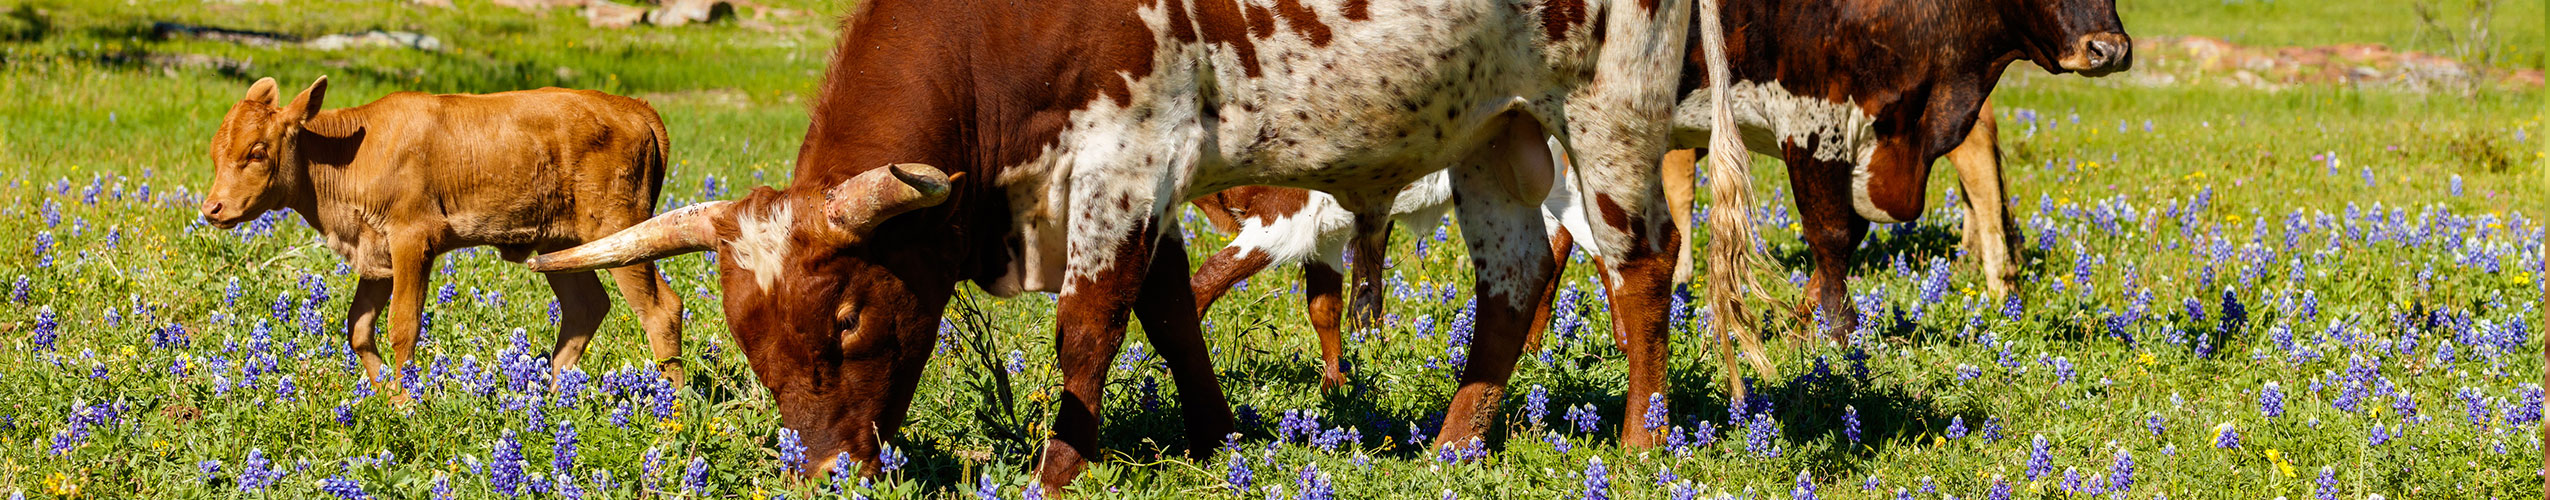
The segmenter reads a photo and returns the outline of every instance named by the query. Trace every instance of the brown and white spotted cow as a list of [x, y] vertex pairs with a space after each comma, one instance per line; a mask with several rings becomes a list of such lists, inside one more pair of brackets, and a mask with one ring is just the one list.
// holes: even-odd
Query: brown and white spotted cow
[[[1929, 168], [1937, 158], [1971, 141], [1986, 98], [2010, 63], [2024, 59], [2054, 74], [2077, 72], [2094, 78], [2131, 67], [2131, 44], [2110, 0], [1952, 0], [1937, 2], [1893, 2], [1734, 0], [1719, 13], [1727, 31], [1730, 104], [1746, 149], [1784, 158], [1815, 267], [1800, 315], [1822, 314], [1827, 333], [1838, 341], [1858, 324], [1845, 284], [1853, 254], [1871, 221], [1910, 221], [1922, 212]], [[1716, 129], [1707, 118], [1717, 82], [1697, 70], [1705, 61], [1690, 57], [1675, 123], [1676, 145], [1698, 146]], [[1712, 172], [1713, 192], [1751, 182]], [[1743, 268], [1711, 269], [1712, 277]]]
[[[874, 470], [877, 444], [901, 425], [955, 285], [969, 280], [998, 295], [1058, 290], [1056, 350], [1065, 391], [1039, 466], [1045, 487], [1058, 490], [1098, 455], [1101, 392], [1130, 314], [1137, 315], [1173, 371], [1194, 455], [1206, 455], [1230, 428], [1230, 413], [1198, 331], [1173, 209], [1193, 198], [1239, 186], [1272, 185], [1327, 191], [1356, 214], [1385, 214], [1401, 187], [1446, 167], [1478, 278], [1479, 332], [1438, 442], [1462, 442], [1489, 427], [1520, 349], [1522, 326], [1553, 268], [1537, 205], [1552, 181], [1546, 137], [1555, 135], [1575, 153], [1579, 181], [1607, 217], [1596, 228], [1614, 284], [1615, 326], [1629, 332], [1632, 395], [1664, 392], [1664, 311], [1674, 241], [1653, 166], [1667, 149], [1691, 6], [1688, 0], [1410, 0], [1057, 0], [1022, 10], [1010, 2], [979, 0], [874, 0], [845, 19], [790, 186], [675, 210], [601, 241], [533, 260], [543, 272], [610, 267], [703, 250], [717, 250], [727, 322], [759, 379], [772, 390], [784, 426], [800, 431], [811, 457], [845, 452]], [[1624, 443], [1651, 446], [1660, 437], [1638, 426], [1624, 426]], [[1627, 397], [1626, 414], [1643, 414], [1648, 397]]]

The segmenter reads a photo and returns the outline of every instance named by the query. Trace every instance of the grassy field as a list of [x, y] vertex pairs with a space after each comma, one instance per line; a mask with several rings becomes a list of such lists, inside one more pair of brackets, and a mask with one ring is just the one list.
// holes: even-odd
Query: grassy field
[[[1616, 430], [1647, 419], [1619, 414], [1621, 369], [1598, 285], [1577, 265], [1549, 349], [1526, 357], [1484, 458], [1444, 460], [1409, 439], [1441, 417], [1466, 339], [1467, 266], [1454, 234], [1397, 234], [1388, 327], [1352, 338], [1353, 388], [1322, 393], [1293, 269], [1273, 269], [1220, 303], [1206, 331], [1247, 435], [1235, 443], [1187, 443], [1161, 362], [1132, 345], [1113, 376], [1105, 441], [1114, 453], [1077, 487], [1096, 496], [1139, 498], [1947, 498], [2540, 498], [2541, 357], [2545, 195], [2540, 90], [2489, 89], [2469, 96], [2307, 86], [2273, 92], [2209, 85], [2150, 86], [2013, 71], [1998, 96], [2017, 217], [2027, 234], [2022, 293], [2013, 302], [1985, 298], [1957, 254], [1953, 175], [1936, 175], [1930, 215], [1874, 231], [1852, 289], [1871, 326], [1847, 346], [1777, 340], [1780, 373], [1752, 381], [1763, 405], [1730, 409], [1709, 345], [1686, 324], [1676, 330], [1670, 449], [1620, 450]], [[994, 301], [968, 290], [896, 447], [909, 463], [851, 485], [789, 477], [770, 399], [729, 344], [710, 264], [693, 255], [664, 262], [687, 303], [692, 379], [678, 390], [650, 383], [637, 324], [623, 306], [595, 339], [580, 390], [560, 394], [505, 374], [504, 364], [545, 353], [555, 327], [537, 277], [484, 251], [443, 258], [419, 367], [422, 403], [399, 407], [355, 384], [340, 331], [353, 281], [303, 224], [278, 213], [266, 229], [216, 230], [195, 221], [194, 201], [209, 179], [205, 147], [220, 115], [257, 76], [277, 76], [290, 92], [327, 73], [336, 107], [403, 90], [486, 92], [556, 84], [644, 96], [664, 112], [676, 144], [667, 207], [784, 183], [840, 3], [784, 0], [764, 27], [593, 29], [568, 10], [536, 15], [464, 0], [458, 10], [385, 2], [201, 3], [40, 1], [1, 6], [0, 57], [0, 333], [0, 489], [29, 495], [121, 498], [496, 497], [495, 476], [533, 476], [530, 496], [776, 498], [1019, 498], [1056, 390], [1049, 296]], [[2126, 0], [2119, 7], [2135, 35], [2207, 35], [2262, 46], [2370, 42], [2445, 53], [2402, 2]], [[372, 47], [330, 52], [151, 36], [160, 21], [314, 36], [374, 29], [426, 32], [448, 51]], [[1777, 162], [1763, 162], [1764, 228], [1782, 263], [1766, 282], [1803, 281], [1804, 268]], [[2498, 9], [2501, 66], [2542, 68], [2542, 4], [2516, 1]], [[1191, 220], [1197, 261], [1228, 240]], [[1209, 462], [1176, 458], [1191, 446], [1227, 446]]]

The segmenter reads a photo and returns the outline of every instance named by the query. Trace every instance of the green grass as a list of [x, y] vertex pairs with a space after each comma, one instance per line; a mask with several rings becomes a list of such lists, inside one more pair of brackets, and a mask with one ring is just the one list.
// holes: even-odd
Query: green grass
[[[1853, 349], [1782, 339], [1771, 344], [1781, 372], [1755, 385], [1775, 405], [1777, 458], [1746, 451], [1747, 429], [1728, 425], [1720, 370], [1700, 335], [1678, 329], [1670, 399], [1675, 426], [1714, 421], [1718, 442], [1683, 455], [1617, 447], [1622, 367], [1587, 265], [1570, 269], [1585, 325], [1522, 364], [1487, 460], [1444, 464], [1407, 443], [1408, 427], [1446, 406], [1453, 387], [1446, 333], [1470, 294], [1457, 235], [1396, 235], [1393, 283], [1429, 293], [1391, 298], [1389, 327], [1351, 343], [1358, 389], [1318, 391], [1315, 346], [1303, 321], [1295, 269], [1271, 269], [1205, 318], [1230, 400], [1264, 417], [1235, 452], [1202, 463], [1175, 458], [1189, 446], [1164, 381], [1152, 409], [1144, 386], [1166, 376], [1155, 359], [1113, 374], [1105, 444], [1117, 454], [1092, 470], [1081, 487], [1116, 498], [1266, 498], [1221, 486], [1234, 457], [1246, 458], [1258, 484], [1298, 493], [1301, 468], [1314, 463], [1346, 498], [1579, 498], [1590, 456], [1608, 465], [1615, 498], [1666, 498], [1654, 477], [1665, 468], [1708, 493], [1784, 499], [1802, 471], [1830, 498], [1872, 498], [1904, 486], [1921, 498], [1983, 498], [1999, 476], [2022, 498], [2059, 497], [2064, 468], [2103, 478], [2119, 450], [2136, 460], [2134, 498], [2307, 498], [2328, 466], [2344, 498], [2531, 498], [2539, 495], [2537, 434], [2502, 418], [2542, 376], [2540, 300], [2544, 199], [2540, 92], [2487, 91], [2469, 97], [2307, 87], [2271, 92], [2197, 85], [2165, 87], [2014, 72], [1998, 92], [2015, 211], [2029, 237], [2021, 317], [1980, 296], [1968, 265], [1952, 264], [1940, 301], [1919, 296], [1934, 258], [1955, 261], [1953, 174], [1934, 175], [1933, 211], [1919, 223], [1879, 228], [1866, 249], [1852, 289], [1889, 311]], [[0, 44], [0, 267], [0, 491], [109, 497], [232, 498], [251, 448], [292, 470], [265, 497], [312, 497], [322, 479], [342, 474], [381, 498], [425, 498], [441, 477], [462, 497], [494, 497], [482, 472], [503, 432], [516, 432], [530, 471], [550, 472], [552, 433], [503, 403], [447, 384], [411, 407], [353, 395], [340, 337], [294, 327], [309, 313], [336, 331], [352, 284], [303, 224], [283, 218], [273, 234], [251, 238], [196, 225], [189, 197], [208, 182], [204, 148], [219, 115], [255, 77], [276, 76], [291, 90], [328, 73], [340, 107], [399, 90], [483, 92], [544, 85], [599, 88], [649, 98], [664, 114], [677, 144], [667, 203], [685, 203], [766, 184], [785, 184], [837, 4], [777, 2], [798, 12], [766, 32], [743, 27], [595, 30], [566, 10], [542, 17], [466, 1], [457, 11], [384, 3], [206, 3], [36, 2], [53, 24], [46, 38]], [[701, 459], [717, 497], [817, 494], [779, 471], [775, 409], [730, 343], [709, 266], [695, 255], [664, 263], [690, 311], [686, 349], [697, 367], [672, 419], [657, 422], [642, 401], [592, 394], [578, 407], [544, 409], [543, 420], [576, 422], [580, 477], [607, 470], [619, 484], [599, 497], [680, 491], [682, 464]], [[1052, 300], [1039, 294], [997, 302], [970, 290], [966, 326], [933, 361], [898, 446], [913, 457], [909, 469], [877, 478], [868, 497], [965, 497], [988, 475], [1016, 497], [1052, 407]], [[2426, 51], [2404, 6], [2380, 2], [2127, 2], [2120, 8], [2135, 35], [2213, 35], [2257, 46], [2377, 41]], [[423, 363], [498, 360], [521, 328], [533, 354], [548, 349], [547, 292], [530, 273], [481, 251], [441, 260], [454, 299], [436, 303]], [[458, 49], [445, 55], [384, 48], [322, 53], [141, 37], [160, 20], [313, 35], [375, 28], [427, 32]], [[2287, 215], [2337, 222], [2353, 207], [2468, 229], [2456, 245], [2330, 240], [2349, 226], [2317, 224], [2287, 250]], [[2424, 420], [2409, 424], [2382, 396], [2355, 413], [2335, 408], [2342, 386], [2310, 387], [2347, 370], [2350, 355], [2379, 361], [2379, 374], [2410, 394]], [[1776, 284], [1806, 271], [1788, 221], [1782, 168], [1761, 165]], [[1319, 411], [1323, 428], [1357, 428], [1367, 439], [1330, 451], [1295, 443], [1269, 447], [1274, 420], [1299, 408]], [[278, 401], [272, 373], [253, 388], [216, 394], [214, 374], [238, 384], [258, 322], [270, 323], [277, 368], [294, 376], [296, 393]], [[644, 362], [636, 324], [622, 307], [595, 339], [584, 369], [597, 375]], [[2400, 329], [2393, 313], [2438, 310], [2527, 331], [2520, 345], [2494, 346], [2458, 326]], [[74, 413], [96, 403], [128, 409], [55, 455]], [[187, 53], [250, 62], [244, 70], [164, 68], [141, 61]], [[2248, 307], [2249, 327], [2224, 333], [2220, 300], [2227, 287]], [[1550, 413], [1541, 427], [1520, 423], [1525, 392], [1548, 388]], [[1564, 408], [1590, 403], [1602, 420], [1595, 433], [1565, 429]], [[2285, 388], [2288, 413], [2263, 417], [2257, 393], [2270, 380]], [[2112, 337], [2106, 324], [2149, 290], [2147, 315]], [[2538, 68], [2539, 24], [2514, 24], [2498, 34], [2529, 49]], [[2052, 478], [2025, 479], [2036, 436], [2045, 437]], [[2457, 393], [2467, 387], [2486, 401], [2492, 418], [2473, 426]], [[154, 347], [151, 331], [175, 323], [192, 336], [186, 346]], [[1189, 246], [1198, 261], [1229, 237], [1200, 231]], [[2316, 318], [2278, 303], [2305, 290], [2319, 301]], [[2215, 449], [2213, 427], [2236, 424], [2243, 446]], [[2539, 19], [2538, 3], [2506, 4], [2498, 19]], [[40, 350], [34, 333], [49, 308], [58, 342]], [[1861, 441], [1844, 437], [1843, 408], [1860, 412]], [[2379, 447], [2366, 441], [2373, 424], [2404, 435]], [[2212, 202], [2190, 217], [2169, 215], [2201, 195]], [[329, 297], [312, 307], [305, 278], [325, 284]], [[2369, 345], [2324, 336], [2336, 322]], [[2271, 334], [2294, 331], [2300, 361]], [[623, 401], [634, 409], [628, 428], [611, 423]], [[1015, 350], [1022, 372], [994, 378]], [[1565, 453], [1542, 441], [1554, 431], [1571, 442]], [[269, 309], [279, 295], [291, 302], [282, 322]], [[207, 482], [196, 467], [207, 459], [222, 466]], [[1987, 420], [2001, 426], [2001, 441], [1981, 437]], [[1867, 354], [1865, 377], [1854, 373], [1852, 352]], [[1945, 439], [1958, 419], [1975, 434]], [[2216, 354], [2193, 354], [2199, 333]], [[2076, 373], [2058, 384], [2057, 358]], [[1821, 362], [1833, 375], [1801, 380]]]

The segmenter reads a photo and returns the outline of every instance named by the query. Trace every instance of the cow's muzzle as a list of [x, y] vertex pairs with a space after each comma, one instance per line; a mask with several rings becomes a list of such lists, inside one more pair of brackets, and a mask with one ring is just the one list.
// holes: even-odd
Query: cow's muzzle
[[216, 201], [207, 201], [199, 208], [199, 215], [202, 220], [218, 229], [228, 230], [238, 225], [244, 219], [236, 214], [227, 213], [231, 207], [222, 202]]
[[2132, 65], [2132, 39], [2122, 32], [2107, 32], [2085, 35], [2077, 38], [2058, 63], [2065, 70], [2080, 73], [2085, 76], [2096, 77], [2130, 69]]

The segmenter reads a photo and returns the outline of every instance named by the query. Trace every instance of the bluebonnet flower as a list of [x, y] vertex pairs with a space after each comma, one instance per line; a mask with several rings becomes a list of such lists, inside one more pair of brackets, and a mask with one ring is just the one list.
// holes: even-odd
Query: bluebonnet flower
[[2234, 424], [2225, 422], [2216, 426], [2216, 433], [2215, 446], [2219, 449], [2234, 449], [2240, 447], [2240, 439]]
[[1795, 486], [1791, 492], [1791, 499], [1796, 500], [1816, 500], [1818, 497], [1816, 493], [1817, 488], [1810, 475], [1807, 471], [1801, 470], [1795, 480]]
[[2261, 390], [2259, 396], [2260, 411], [2265, 416], [2271, 418], [2281, 416], [2285, 411], [2284, 397], [2280, 384], [2271, 381], [2266, 383]]
[[1609, 500], [1612, 486], [1606, 469], [1600, 457], [1589, 457], [1584, 473], [1583, 485], [1585, 490], [1583, 500]]
[[578, 448], [579, 434], [572, 422], [565, 419], [561, 419], [554, 424], [553, 432], [554, 438], [552, 464], [556, 471], [563, 473], [573, 469], [578, 457]]
[[264, 455], [261, 449], [253, 448], [244, 460], [237, 481], [238, 491], [245, 493], [252, 493], [265, 491], [277, 481], [283, 473], [281, 469], [273, 467], [270, 461]]
[[2511, 403], [2509, 408], [2503, 411], [2507, 424], [2511, 426], [2522, 426], [2541, 421], [2543, 417], [2544, 395], [2542, 385], [2528, 383], [2516, 389], [2518, 402]]
[[347, 478], [341, 475], [337, 475], [324, 479], [320, 487], [321, 491], [341, 500], [367, 500], [372, 497], [364, 490], [359, 482]]
[[529, 481], [526, 475], [527, 461], [521, 453], [521, 444], [517, 441], [515, 431], [504, 429], [491, 455], [492, 464], [488, 473], [491, 486], [497, 491], [511, 497], [520, 495], [522, 487]]
[[[552, 481], [553, 489], [558, 497], [567, 500], [582, 500], [584, 492], [578, 481], [573, 475], [563, 472], [556, 472]], [[780, 496], [772, 496], [774, 500], [784, 498]]]
[[799, 435], [796, 431], [784, 427], [777, 429], [776, 444], [783, 467], [783, 471], [791, 473], [799, 473], [804, 471], [807, 460], [806, 453], [807, 449], [800, 441]]
[[879, 455], [881, 472], [892, 472], [902, 469], [907, 462], [907, 457], [889, 443], [879, 443], [880, 449]]
[[1298, 477], [1296, 485], [1299, 490], [1298, 500], [1336, 500], [1336, 493], [1331, 478], [1325, 473], [1319, 471], [1315, 462], [1305, 465]]
[[2056, 385], [2062, 385], [2070, 383], [2076, 376], [2073, 363], [2068, 360], [2068, 357], [2055, 357], [2052, 363], [2055, 375], [2057, 376]]
[[2338, 496], [2338, 483], [2333, 466], [2323, 466], [2316, 482], [2315, 497], [2320, 500], [2336, 500]]
[[1022, 373], [1024, 370], [1024, 355], [1022, 350], [1013, 350], [1008, 355], [1004, 368], [1008, 374], [1015, 375]]
[[2010, 483], [1997, 475], [1986, 495], [1986, 500], [2010, 500], [2012, 492]]
[[1546, 388], [1538, 384], [1534, 384], [1525, 399], [1525, 416], [1532, 427], [1540, 427], [1548, 413], [1548, 406], [1549, 394]]
[[1239, 446], [1237, 442], [1238, 434], [1233, 432], [1225, 441], [1225, 448], [1229, 450], [1229, 460], [1225, 477], [1226, 484], [1236, 491], [1247, 491], [1251, 486], [1254, 479], [1254, 473], [1248, 464], [1251, 459], [1239, 451]]
[[291, 374], [283, 374], [279, 380], [275, 390], [277, 396], [279, 400], [288, 401], [294, 401], [296, 387]]
[[1982, 437], [1987, 444], [1997, 442], [2003, 438], [2003, 427], [1997, 417], [1993, 417], [1987, 416], [1981, 429]]
[[1945, 429], [1944, 434], [1947, 439], [1954, 440], [1963, 438], [1968, 434], [1969, 430], [1961, 416], [1954, 416], [1951, 421]]
[[1543, 441], [1551, 446], [1556, 453], [1564, 454], [1572, 450], [1572, 445], [1569, 440], [1557, 432], [1553, 431], [1546, 434]]
[[1599, 429], [1600, 417], [1596, 415], [1593, 406], [1590, 403], [1570, 408], [1565, 418], [1574, 424], [1579, 433], [1590, 433]]
[[975, 491], [976, 498], [980, 500], [1001, 500], [1000, 494], [1001, 486], [991, 475], [986, 474], [979, 477], [977, 487]]
[[1747, 446], [1748, 452], [1763, 457], [1778, 457], [1782, 451], [1773, 444], [1780, 431], [1776, 426], [1770, 414], [1766, 412], [1755, 414], [1748, 427]]
[[849, 491], [850, 482], [856, 474], [857, 461], [852, 458], [847, 451], [836, 452], [829, 470], [831, 477], [831, 489], [837, 493]]
[[2381, 423], [2373, 423], [2368, 435], [2367, 444], [2371, 447], [2378, 447], [2384, 445], [2393, 437], [2390, 431]]
[[1651, 393], [1648, 399], [1646, 410], [1644, 414], [1645, 419], [1644, 428], [1652, 430], [1667, 426], [1669, 420], [1665, 398], [1661, 393]]
[[220, 461], [216, 459], [207, 459], [198, 462], [197, 466], [199, 473], [198, 482], [209, 484], [213, 480], [218, 477], [222, 465]]
[[1955, 380], [1960, 383], [1972, 380], [1981, 376], [1981, 370], [1973, 365], [1960, 363], [1955, 369]]
[[353, 426], [355, 418], [349, 403], [341, 402], [335, 409], [338, 423], [342, 426], [349, 427]]
[[[30, 283], [28, 275], [20, 274], [14, 282], [10, 296], [10, 303], [25, 303], [29, 301]], [[233, 281], [235, 284], [235, 277]]]
[[2486, 403], [2483, 395], [2478, 389], [2470, 387], [2463, 387], [2455, 394], [2463, 401], [2465, 406], [2467, 419], [2473, 427], [2483, 430], [2487, 429], [2490, 418], [2490, 408]]
[[2083, 479], [2076, 467], [2066, 467], [2058, 486], [2061, 491], [2074, 494], [2087, 494], [2091, 493], [2084, 488]]
[[34, 350], [40, 352], [46, 352], [55, 350], [58, 339], [58, 320], [52, 307], [48, 305], [40, 309], [30, 333], [30, 340], [34, 345]]
[[708, 467], [704, 457], [694, 456], [685, 468], [683, 483], [685, 490], [696, 496], [706, 495], [708, 493], [707, 472]]
[[2130, 491], [2134, 482], [2135, 463], [2129, 451], [2121, 448], [2116, 451], [2110, 469], [2107, 481], [2110, 491], [2121, 492]]
[[2041, 433], [2032, 437], [2030, 458], [2027, 464], [2025, 477], [2030, 481], [2038, 480], [2051, 471], [2052, 464], [2049, 443]]
[[33, 253], [37, 258], [37, 268], [43, 268], [50, 267], [54, 260], [54, 256], [49, 252], [55, 244], [55, 237], [49, 232], [40, 232], [35, 237]]
[[1861, 430], [1861, 425], [1858, 412], [1854, 406], [1846, 405], [1842, 418], [1844, 425], [1844, 433], [1846, 438], [1851, 442], [1856, 443], [1860, 442]]

